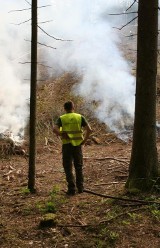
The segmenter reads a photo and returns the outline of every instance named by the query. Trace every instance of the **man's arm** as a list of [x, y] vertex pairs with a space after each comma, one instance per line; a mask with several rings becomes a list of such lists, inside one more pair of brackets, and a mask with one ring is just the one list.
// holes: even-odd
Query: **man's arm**
[[60, 129], [58, 125], [54, 125], [53, 128], [53, 132], [58, 136], [60, 136], [61, 132], [60, 134]]
[[82, 145], [84, 145], [88, 139], [92, 131], [92, 130], [89, 124], [87, 122], [86, 126], [84, 126], [85, 133], [84, 138], [84, 139], [81, 144]]
[[52, 125], [53, 131], [57, 136], [60, 136], [61, 135], [60, 128], [62, 125], [60, 117], [56, 120], [55, 125]]
[[56, 126], [53, 126], [53, 131], [57, 136], [61, 136], [61, 138], [65, 139], [69, 139], [69, 138], [68, 134], [64, 131], [62, 132], [61, 133], [60, 128], [58, 125], [54, 125]]

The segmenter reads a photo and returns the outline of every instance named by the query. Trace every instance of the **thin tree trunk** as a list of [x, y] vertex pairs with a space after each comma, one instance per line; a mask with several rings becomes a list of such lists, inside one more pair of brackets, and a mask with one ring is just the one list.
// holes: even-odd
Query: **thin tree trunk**
[[36, 95], [37, 75], [37, 0], [32, 0], [32, 25], [31, 54], [31, 80], [30, 99], [30, 128], [29, 132], [30, 136], [30, 143], [29, 162], [28, 187], [31, 192], [35, 192], [35, 169], [36, 149]]
[[132, 151], [130, 164], [129, 169], [129, 177], [126, 186], [130, 189], [136, 188], [140, 190], [147, 190], [151, 188], [155, 182], [155, 181], [158, 176], [158, 160], [156, 144], [156, 86], [157, 64], [157, 48], [158, 26], [158, 0], [148, 0], [146, 3], [146, 0], [139, 0], [138, 17], [138, 31], [137, 54], [137, 64], [136, 87], [135, 115], [133, 139]]

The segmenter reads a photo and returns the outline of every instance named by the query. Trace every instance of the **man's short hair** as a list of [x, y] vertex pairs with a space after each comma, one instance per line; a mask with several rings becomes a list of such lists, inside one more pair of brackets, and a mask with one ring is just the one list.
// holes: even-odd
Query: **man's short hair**
[[71, 101], [67, 101], [66, 103], [65, 101], [64, 108], [66, 111], [69, 111], [74, 109], [74, 103]]

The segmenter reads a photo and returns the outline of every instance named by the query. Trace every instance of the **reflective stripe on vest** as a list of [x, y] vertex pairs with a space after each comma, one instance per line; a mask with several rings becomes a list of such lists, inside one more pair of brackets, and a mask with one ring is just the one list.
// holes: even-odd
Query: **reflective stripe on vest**
[[67, 133], [67, 134], [69, 138], [67, 139], [62, 138], [63, 145], [64, 144], [70, 143], [74, 146], [76, 146], [80, 145], [83, 140], [83, 133], [81, 128], [82, 118], [80, 114], [74, 113], [67, 113], [61, 116], [60, 117], [62, 123], [62, 127], [61, 131], [63, 135], [63, 132]]

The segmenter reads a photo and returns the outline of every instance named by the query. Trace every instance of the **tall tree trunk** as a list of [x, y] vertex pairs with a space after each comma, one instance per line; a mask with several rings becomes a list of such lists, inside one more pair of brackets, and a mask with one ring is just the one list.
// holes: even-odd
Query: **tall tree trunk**
[[153, 185], [155, 181], [158, 176], [158, 158], [156, 144], [156, 85], [157, 63], [157, 48], [158, 26], [158, 0], [139, 0], [138, 15], [138, 31], [137, 54], [137, 64], [136, 87], [135, 112], [135, 117], [133, 137], [133, 141], [131, 159], [129, 169], [129, 177], [126, 186], [129, 190], [136, 188], [140, 190], [149, 190]]
[[32, 0], [32, 28], [31, 47], [31, 80], [30, 99], [30, 132], [29, 130], [30, 138], [30, 144], [29, 151], [30, 149], [29, 156], [29, 172], [28, 179], [29, 177], [28, 183], [28, 187], [31, 192], [35, 192], [35, 168], [36, 148], [36, 95], [37, 75], [37, 0]]

